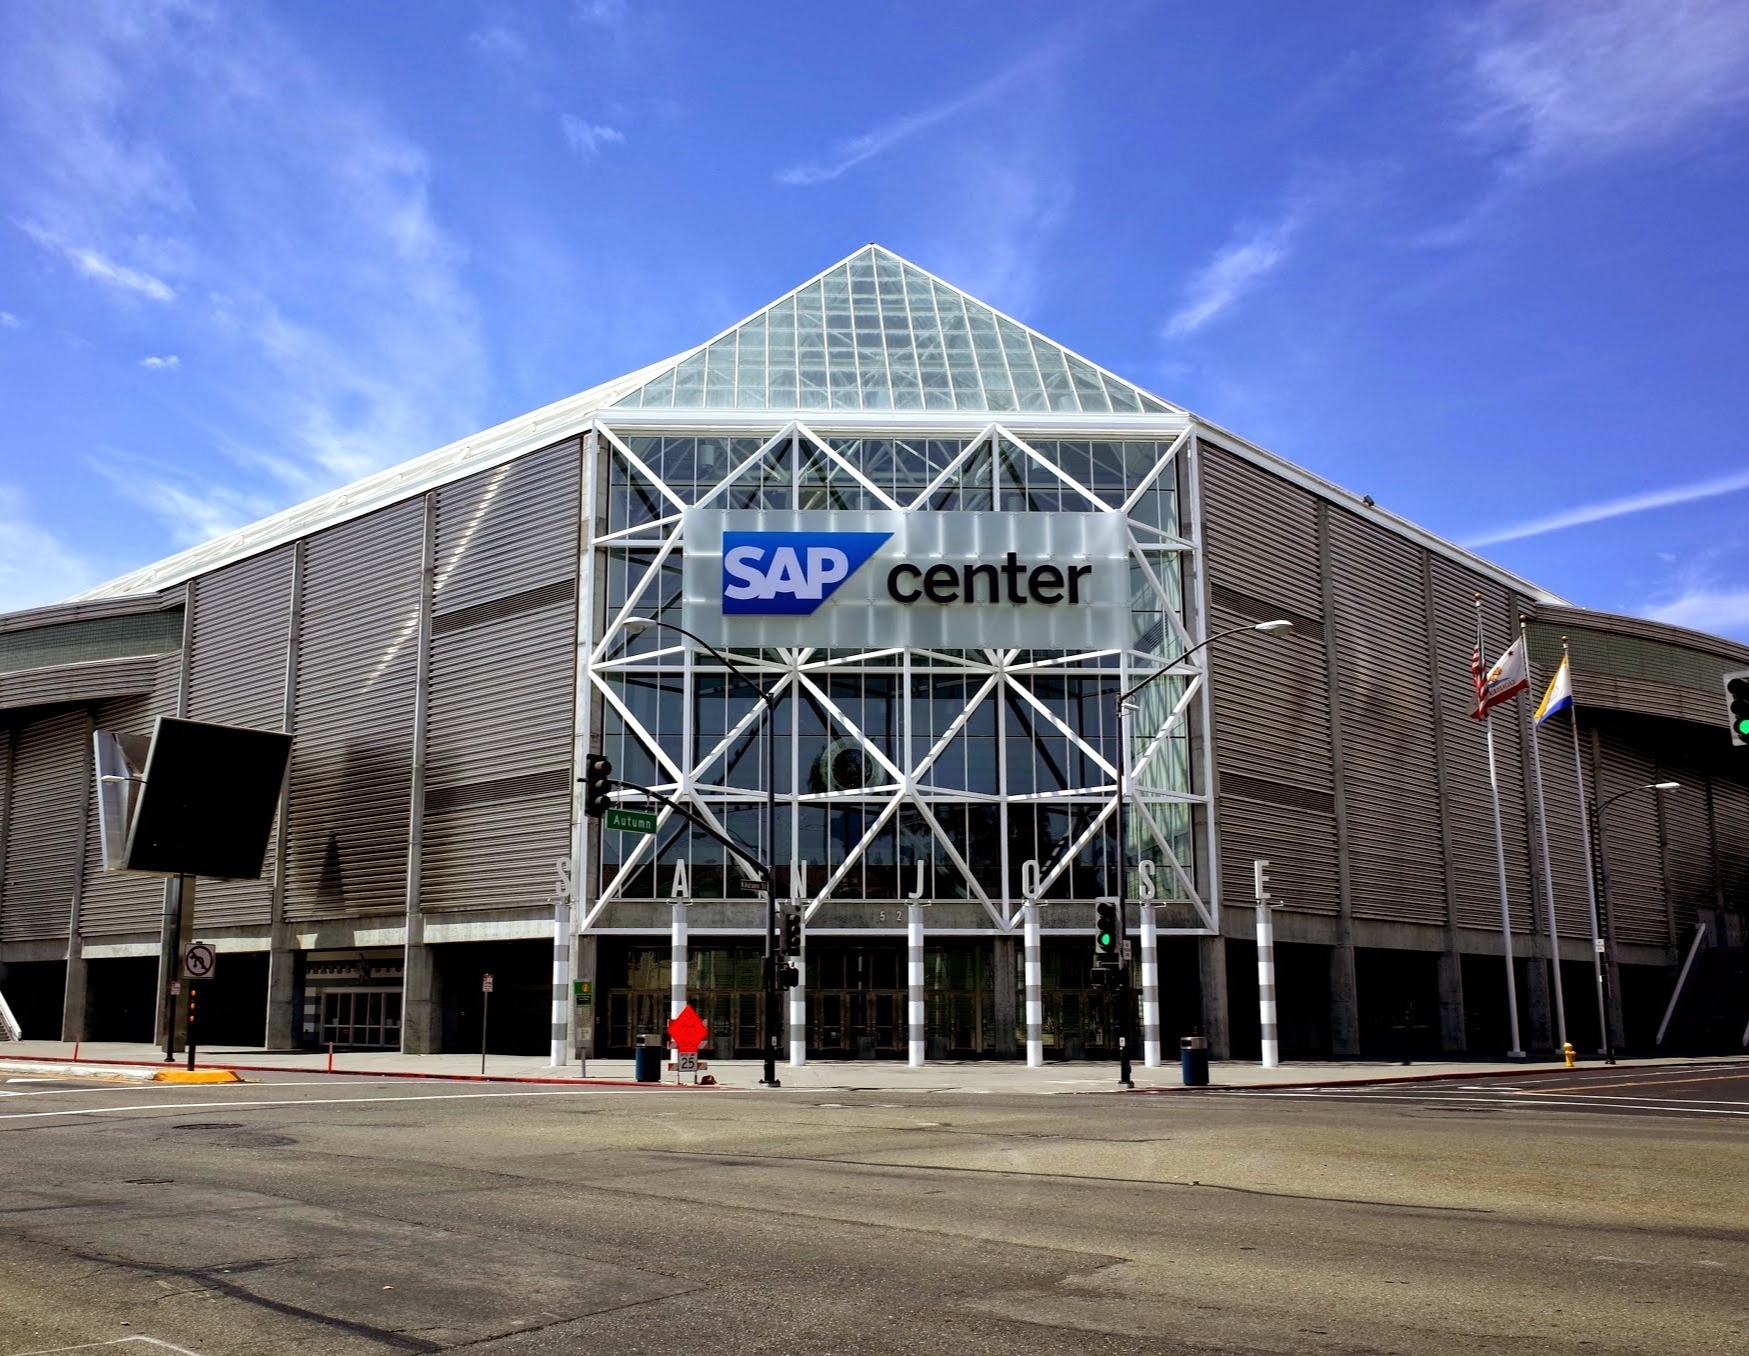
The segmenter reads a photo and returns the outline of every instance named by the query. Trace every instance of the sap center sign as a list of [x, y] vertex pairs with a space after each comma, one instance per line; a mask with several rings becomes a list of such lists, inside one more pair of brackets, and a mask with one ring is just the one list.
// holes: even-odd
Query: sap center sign
[[691, 510], [684, 515], [684, 624], [715, 645], [751, 648], [784, 647], [1015, 648], [1078, 651], [1122, 648], [1126, 639], [1129, 567], [1126, 527], [1121, 513], [935, 512], [800, 510]]

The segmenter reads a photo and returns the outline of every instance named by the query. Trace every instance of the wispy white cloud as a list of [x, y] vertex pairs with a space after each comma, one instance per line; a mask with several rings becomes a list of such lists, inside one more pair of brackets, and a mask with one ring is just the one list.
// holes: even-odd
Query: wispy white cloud
[[98, 582], [104, 572], [96, 563], [79, 553], [33, 518], [24, 495], [14, 487], [0, 485], [0, 612], [47, 604], [68, 597]]
[[1186, 282], [1179, 305], [1163, 327], [1166, 337], [1177, 340], [1197, 332], [1234, 306], [1252, 289], [1289, 259], [1301, 226], [1298, 215], [1292, 213], [1264, 226], [1244, 227]]
[[992, 101], [1025, 78], [1064, 56], [1071, 44], [1059, 39], [1041, 46], [958, 97], [884, 121], [866, 132], [837, 144], [823, 161], [802, 163], [778, 170], [774, 177], [779, 184], [795, 187], [815, 186], [835, 180], [853, 168], [920, 134]]
[[10, 311], [0, 311], [0, 328], [11, 329], [21, 328], [23, 323], [19, 317]]
[[158, 356], [148, 356], [140, 360], [140, 366], [152, 370], [171, 370], [179, 368], [181, 364], [179, 356], [174, 354]]
[[1720, 497], [1749, 489], [1749, 469], [1702, 481], [1582, 505], [1486, 531], [1466, 541], [1467, 546], [1476, 548], [1538, 536], [1553, 532], [1648, 511]]
[[944, 167], [956, 191], [954, 203], [935, 198], [931, 210], [938, 231], [924, 251], [938, 270], [957, 285], [1011, 313], [1025, 315], [1038, 298], [1045, 279], [1044, 264], [1059, 228], [1066, 219], [1074, 188], [1059, 156], [1046, 147], [1018, 138], [995, 144], [981, 142], [961, 149]]
[[80, 275], [120, 292], [160, 302], [170, 302], [176, 298], [176, 290], [163, 280], [143, 270], [120, 263], [95, 248], [73, 245], [60, 238], [51, 230], [35, 224], [23, 226], [26, 233], [40, 245], [65, 259]]
[[482, 56], [513, 66], [519, 66], [527, 62], [531, 54], [529, 43], [521, 33], [502, 24], [493, 24], [469, 33], [466, 40], [470, 48]]
[[209, 421], [207, 441], [182, 445], [176, 472], [147, 464], [115, 484], [160, 515], [179, 542], [229, 527], [438, 445], [482, 423], [489, 369], [478, 308], [463, 279], [468, 250], [432, 205], [430, 159], [371, 105], [337, 86], [265, 11], [251, 7], [168, 5], [152, 7], [41, 8], [25, 42], [0, 57], [0, 107], [26, 151], [11, 178], [21, 216], [53, 241], [78, 243], [60, 252], [89, 275], [158, 300], [178, 299], [181, 323], [216, 342], [202, 372], [218, 386], [197, 417]]
[[616, 30], [623, 26], [628, 16], [627, 0], [577, 0], [572, 10], [579, 21], [599, 27]]
[[572, 114], [563, 114], [560, 119], [561, 128], [567, 143], [573, 151], [583, 159], [593, 159], [604, 145], [625, 143], [624, 133], [613, 126], [594, 124]]
[[1742, 637], [1749, 634], [1749, 588], [1726, 588], [1698, 586], [1684, 592], [1666, 602], [1647, 608], [1646, 615], [1652, 619], [1704, 632]]
[[1590, 0], [1583, 4], [1548, 4], [1540, 0], [1498, 0], [1457, 27], [1460, 58], [1467, 74], [1470, 130], [1504, 150], [1518, 168], [1594, 160], [1668, 143], [1749, 101], [1749, 7], [1736, 0]]

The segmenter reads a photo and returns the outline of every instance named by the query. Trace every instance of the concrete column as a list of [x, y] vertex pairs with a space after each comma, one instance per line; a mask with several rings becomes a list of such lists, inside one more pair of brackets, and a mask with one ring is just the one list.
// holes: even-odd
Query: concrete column
[[1023, 908], [1024, 940], [1023, 962], [1024, 970], [1026, 1041], [1026, 1060], [1028, 1067], [1042, 1067], [1044, 1061], [1043, 1046], [1042, 993], [1042, 943], [1037, 905], [1028, 905]]
[[1330, 1022], [1332, 1053], [1336, 1058], [1353, 1058], [1361, 1054], [1355, 957], [1353, 945], [1345, 936], [1332, 948], [1330, 978]]
[[804, 954], [790, 959], [797, 972], [797, 983], [789, 992], [788, 1008], [789, 1012], [789, 1066], [795, 1068], [805, 1067], [806, 1063], [807, 1031], [805, 942]]
[[66, 965], [66, 973], [60, 1038], [64, 1041], [79, 1041], [85, 1039], [87, 1028], [87, 963], [82, 954], [81, 938], [75, 935], [69, 938]]
[[1526, 1039], [1527, 1050], [1548, 1051], [1555, 1049], [1551, 982], [1547, 959], [1534, 953], [1541, 950], [1541, 938], [1535, 938], [1531, 944], [1532, 954], [1526, 958], [1526, 1013], [1528, 1020]]
[[1461, 955], [1453, 949], [1439, 955], [1437, 970], [1441, 1051], [1448, 1054], [1464, 1054], [1467, 1050], [1467, 1039], [1462, 978]]
[[1218, 935], [1197, 937], [1203, 1033], [1208, 1041], [1210, 1057], [1214, 1059], [1231, 1059], [1231, 1030], [1228, 1012], [1228, 993], [1225, 938]]
[[911, 1067], [923, 1067], [926, 1059], [926, 1006], [924, 970], [924, 910], [916, 904], [907, 907], [908, 955], [908, 1062]]
[[410, 944], [405, 947], [403, 964], [402, 1033], [402, 1052], [408, 1054], [434, 1054], [440, 1052], [442, 1036], [440, 998], [432, 948], [423, 944]]
[[1146, 1068], [1161, 1068], [1161, 1033], [1157, 920], [1155, 906], [1144, 904], [1140, 910], [1140, 933], [1143, 1041], [1143, 1063]]
[[290, 944], [289, 929], [275, 926], [271, 941], [267, 990], [266, 1043], [268, 1049], [279, 1051], [292, 1049], [296, 1041], [295, 982], [296, 952]]
[[1620, 966], [1612, 947], [1607, 959], [1609, 984], [1608, 1001], [1608, 1017], [1613, 1047], [1619, 1055], [1626, 1045], [1625, 1019], [1623, 1014]]

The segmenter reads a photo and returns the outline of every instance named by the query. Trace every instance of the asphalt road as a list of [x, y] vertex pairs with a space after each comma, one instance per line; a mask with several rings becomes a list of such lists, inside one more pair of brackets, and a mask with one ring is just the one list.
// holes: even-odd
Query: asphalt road
[[223, 1089], [0, 1081], [0, 1356], [70, 1349], [195, 1353], [566, 1352], [1001, 1352], [1734, 1353], [1749, 1351], [1749, 1127], [1743, 1078], [1724, 1070], [1587, 1075], [1552, 1094], [1538, 1078], [1310, 1093], [1036, 1096], [534, 1087], [286, 1076]]

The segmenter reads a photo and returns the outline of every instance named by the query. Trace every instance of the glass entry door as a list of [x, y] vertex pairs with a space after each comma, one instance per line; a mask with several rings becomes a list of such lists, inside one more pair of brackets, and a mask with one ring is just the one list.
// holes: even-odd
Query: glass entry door
[[373, 1048], [382, 1049], [399, 1048], [402, 992], [395, 990], [369, 989], [323, 990], [319, 1032], [320, 1043], [355, 1049]]

